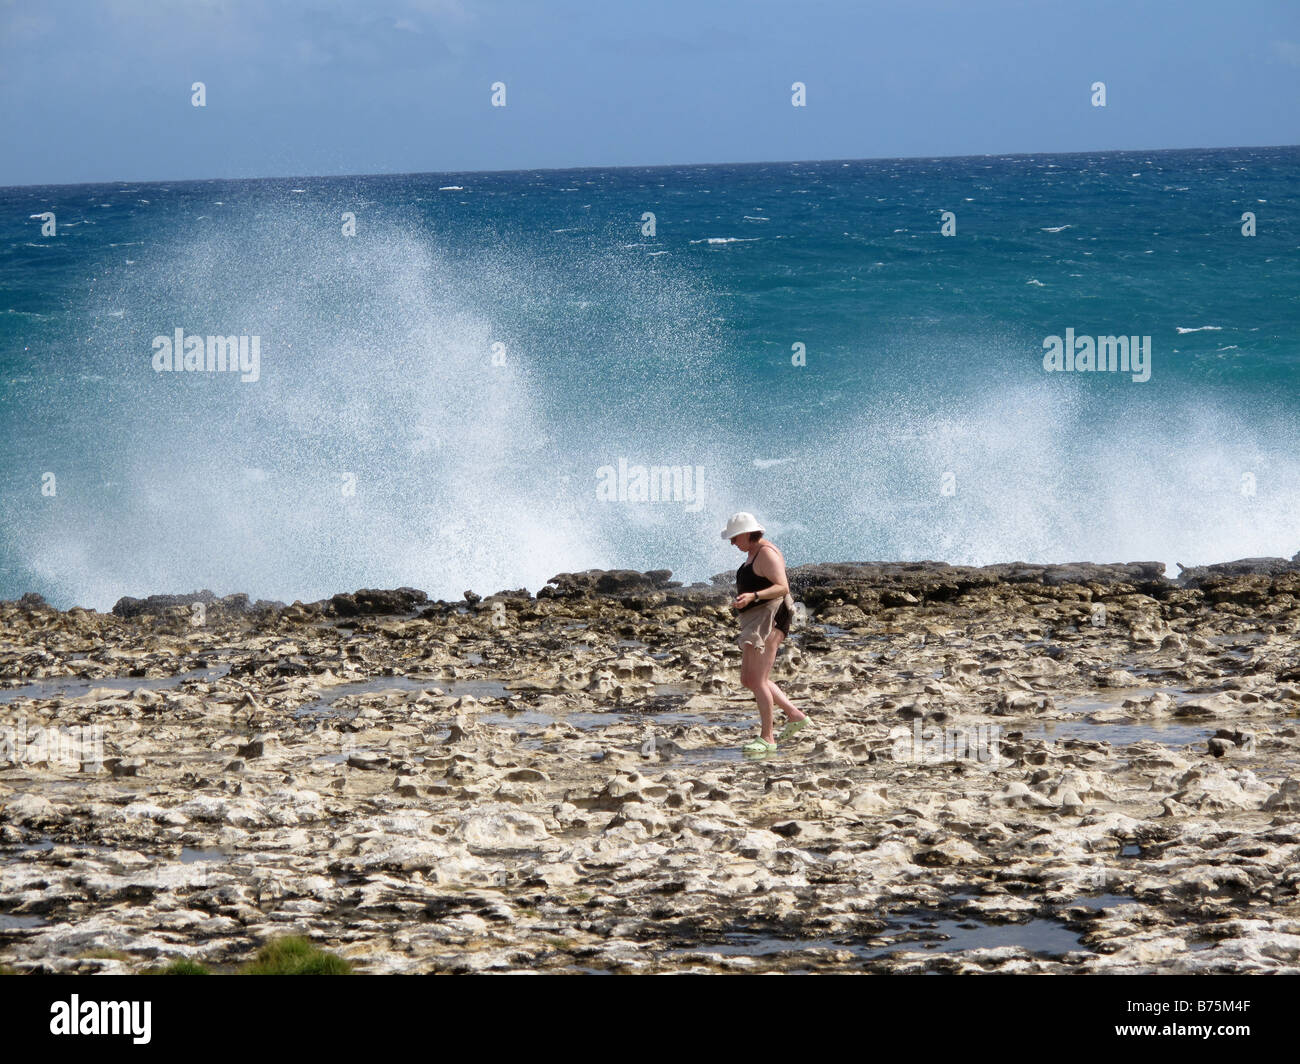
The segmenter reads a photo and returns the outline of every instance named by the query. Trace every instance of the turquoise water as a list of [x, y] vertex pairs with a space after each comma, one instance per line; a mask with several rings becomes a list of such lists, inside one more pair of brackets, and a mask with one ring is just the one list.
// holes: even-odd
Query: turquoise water
[[[733, 510], [757, 511], [790, 561], [936, 558], [953, 562], [1158, 560], [1186, 565], [1300, 549], [1300, 453], [1294, 419], [1300, 349], [1300, 148], [1276, 148], [0, 189], [0, 598], [38, 590], [57, 604], [107, 608], [120, 596], [208, 589], [293, 601], [366, 586], [418, 586], [439, 597], [541, 585], [556, 572], [594, 567], [669, 568], [689, 582], [737, 565], [718, 531]], [[1151, 336], [1150, 375], [1044, 371], [1044, 338], [1076, 334]], [[259, 337], [257, 373], [155, 372], [153, 341], [184, 334]], [[625, 488], [638, 465], [689, 468], [681, 498], [653, 502], [603, 497], [622, 465]], [[940, 235], [941, 211], [955, 212], [956, 235]], [[1256, 212], [1257, 236], [1241, 235], [1243, 211]], [[41, 236], [43, 211], [55, 212], [58, 234]], [[344, 212], [355, 214], [356, 236], [342, 235]]]

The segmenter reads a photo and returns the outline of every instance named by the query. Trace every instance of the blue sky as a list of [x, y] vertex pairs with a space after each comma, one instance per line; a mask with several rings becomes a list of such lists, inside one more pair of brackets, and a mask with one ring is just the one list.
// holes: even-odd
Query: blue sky
[[[1037, 0], [178, 0], [0, 0], [0, 185], [280, 176], [1292, 144], [1300, 142], [1300, 0]], [[1090, 106], [1090, 85], [1106, 82], [1107, 107]], [[490, 85], [506, 82], [507, 107], [490, 106]], [[207, 107], [190, 106], [190, 85], [205, 82]], [[806, 108], [789, 103], [795, 80], [807, 85]]]

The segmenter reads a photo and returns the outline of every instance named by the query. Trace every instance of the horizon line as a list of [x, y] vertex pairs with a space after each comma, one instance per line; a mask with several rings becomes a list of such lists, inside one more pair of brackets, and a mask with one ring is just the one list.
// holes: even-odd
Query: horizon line
[[1256, 145], [1209, 146], [1055, 151], [1019, 151], [980, 153], [960, 155], [923, 155], [843, 158], [654, 163], [646, 164], [595, 165], [465, 170], [393, 171], [368, 173], [269, 175], [238, 177], [113, 179], [64, 183], [0, 185], [0, 191], [40, 188], [74, 188], [129, 184], [167, 184], [171, 185], [225, 182], [357, 179], [383, 177], [409, 177], [443, 175], [458, 176], [590, 171], [676, 169], [688, 167], [791, 165], [834, 163], [901, 162], [1050, 156], [1111, 155], [1157, 152], [1227, 151], [1300, 148], [1300, 143]]

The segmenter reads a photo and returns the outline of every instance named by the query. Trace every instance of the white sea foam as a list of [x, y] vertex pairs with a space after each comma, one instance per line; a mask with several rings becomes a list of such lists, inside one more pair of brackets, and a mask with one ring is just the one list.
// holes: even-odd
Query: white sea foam
[[[595, 567], [671, 568], [687, 582], [734, 566], [734, 550], [714, 543], [728, 513], [749, 508], [779, 535], [791, 561], [926, 557], [961, 562], [1142, 559], [1192, 564], [1254, 554], [1291, 555], [1300, 523], [1300, 430], [1198, 398], [1195, 418], [1169, 419], [1157, 402], [1109, 394], [1105, 405], [1084, 406], [1080, 390], [1054, 383], [1019, 389], [957, 380], [965, 367], [1006, 365], [1015, 357], [996, 345], [945, 360], [901, 392], [854, 392], [838, 403], [827, 386], [798, 401], [827, 418], [774, 437], [742, 387], [728, 393], [727, 368], [743, 361], [708, 329], [727, 312], [693, 273], [577, 243], [562, 263], [506, 245], [463, 258], [445, 257], [419, 227], [379, 226], [343, 249], [301, 200], [301, 220], [239, 220], [162, 241], [141, 268], [104, 279], [84, 308], [91, 350], [129, 359], [134, 328], [147, 319], [246, 323], [267, 341], [258, 392], [220, 394], [195, 382], [162, 393], [151, 375], [109, 373], [113, 405], [89, 388], [75, 414], [115, 463], [113, 505], [85, 511], [61, 491], [59, 511], [32, 510], [10, 543], [27, 572], [40, 574], [62, 603], [109, 607], [119, 595], [209, 588], [294, 600], [365, 586], [415, 585], [441, 597], [541, 584], [557, 571]], [[707, 503], [696, 524], [656, 508], [598, 507], [585, 477], [621, 455], [633, 462], [705, 465]], [[679, 412], [699, 394], [736, 414], [730, 422]], [[550, 376], [564, 351], [577, 353], [572, 378]], [[1247, 499], [1238, 488], [1244, 471], [1259, 476], [1259, 493]], [[498, 339], [507, 342], [506, 365], [492, 366], [487, 353]], [[596, 308], [580, 314], [568, 309], [576, 291]], [[576, 406], [566, 393], [587, 386], [595, 399]], [[356, 475], [356, 494], [340, 495], [343, 473]], [[954, 473], [956, 494], [940, 495], [943, 473]], [[554, 324], [536, 339], [526, 332], [534, 320]], [[109, 318], [103, 307], [128, 308], [126, 318]]]
[[1041, 231], [1053, 233], [1061, 232], [1073, 227], [1067, 224], [1059, 227], [1041, 227]]
[[[653, 271], [611, 249], [575, 252], [560, 263], [507, 245], [466, 258], [445, 258], [426, 235], [398, 223], [373, 225], [368, 239], [340, 247], [310, 208], [290, 209], [269, 223], [251, 208], [225, 226], [176, 238], [138, 270], [109, 275], [80, 312], [92, 349], [113, 352], [108, 383], [76, 394], [78, 424], [113, 455], [114, 495], [40, 512], [6, 533], [25, 570], [60, 603], [108, 608], [122, 595], [210, 588], [219, 594], [246, 590], [255, 597], [310, 600], [363, 586], [418, 586], [439, 597], [458, 599], [465, 589], [540, 588], [558, 570], [629, 565], [716, 571], [708, 552], [734, 504], [730, 431], [690, 411], [692, 396], [717, 397], [732, 371], [713, 332], [716, 310], [688, 273], [678, 277], [666, 263]], [[199, 382], [164, 382], [129, 365], [134, 344], [145, 368], [151, 352], [136, 336], [141, 318], [171, 322], [235, 322], [262, 335], [262, 379], [243, 395]], [[595, 469], [621, 456], [633, 463], [704, 466], [702, 511], [603, 505], [595, 495]], [[533, 343], [519, 322], [562, 323], [571, 376], [559, 376], [546, 330]], [[596, 294], [603, 314], [579, 313], [570, 303]], [[583, 352], [597, 351], [618, 373], [595, 372]], [[505, 338], [505, 364], [493, 365], [492, 344]], [[155, 435], [161, 410], [168, 421], [166, 444]], [[633, 430], [625, 411], [646, 401]], [[122, 319], [102, 313], [104, 306], [129, 310]]]
[[[817, 532], [808, 540], [781, 544], [793, 564], [812, 547], [818, 559], [932, 559], [980, 565], [1017, 559], [1034, 562], [1155, 560], [1176, 575], [1175, 562], [1191, 565], [1251, 556], [1292, 556], [1300, 545], [1300, 428], [1281, 417], [1275, 419], [1199, 401], [1194, 420], [1143, 416], [1140, 397], [1132, 406], [1087, 403], [1087, 391], [1056, 388], [1045, 383], [1017, 388], [995, 386], [948, 404], [920, 394], [877, 395], [853, 418], [804, 443], [807, 458], [796, 481], [783, 480], [780, 515], [801, 517]], [[1241, 490], [1245, 473], [1255, 474], [1259, 487], [1253, 496]], [[1123, 441], [1123, 446], [1079, 447], [1080, 440]], [[941, 495], [944, 473], [953, 473], [955, 494]]]
[[1198, 327], [1185, 327], [1177, 326], [1176, 330], [1178, 334], [1186, 334], [1204, 331], [1221, 331], [1223, 327], [1215, 325], [1209, 325]]

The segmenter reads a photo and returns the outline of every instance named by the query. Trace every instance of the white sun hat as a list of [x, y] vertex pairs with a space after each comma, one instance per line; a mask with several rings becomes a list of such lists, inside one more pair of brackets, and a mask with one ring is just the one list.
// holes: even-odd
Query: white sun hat
[[750, 532], [761, 532], [765, 531], [753, 514], [746, 512], [738, 512], [732, 515], [721, 535], [722, 540], [729, 540], [738, 535]]

